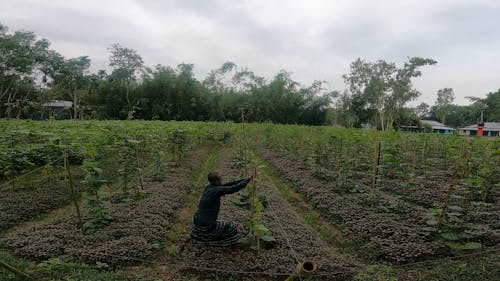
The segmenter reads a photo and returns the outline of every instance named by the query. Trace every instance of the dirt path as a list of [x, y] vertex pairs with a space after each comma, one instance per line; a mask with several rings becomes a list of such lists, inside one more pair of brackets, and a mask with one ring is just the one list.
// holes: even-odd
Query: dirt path
[[[190, 243], [187, 247], [180, 262], [187, 266], [199, 267], [195, 272], [207, 278], [212, 278], [216, 276], [239, 276], [244, 280], [257, 280], [256, 277], [263, 278], [258, 280], [281, 280], [287, 277], [296, 266], [297, 262], [306, 259], [314, 259], [319, 265], [318, 276], [313, 280], [339, 280], [350, 279], [354, 271], [352, 264], [336, 256], [327, 250], [328, 246], [320, 239], [315, 231], [295, 213], [293, 209], [281, 196], [279, 191], [266, 175], [261, 174], [257, 183], [260, 191], [268, 194], [271, 199], [270, 204], [262, 214], [262, 220], [264, 224], [271, 232], [277, 241], [276, 245], [270, 248], [263, 248], [258, 256], [254, 250], [248, 249], [242, 249], [236, 253], [232, 252], [228, 249], [202, 246]], [[223, 198], [219, 218], [221, 220], [235, 222], [241, 225], [250, 217], [250, 211], [242, 207], [236, 206], [232, 201], [238, 195], [230, 195]], [[215, 166], [215, 170], [220, 172], [225, 182], [239, 177], [240, 172], [232, 167], [233, 154], [231, 149], [225, 148]], [[216, 270], [221, 271], [226, 271], [226, 273], [215, 273]], [[248, 273], [253, 271], [254, 275]]]

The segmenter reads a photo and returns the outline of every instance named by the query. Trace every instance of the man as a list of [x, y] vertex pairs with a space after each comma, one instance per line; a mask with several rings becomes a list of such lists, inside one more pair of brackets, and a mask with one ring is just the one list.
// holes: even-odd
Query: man
[[207, 175], [209, 183], [205, 188], [199, 202], [198, 208], [193, 217], [193, 228], [190, 237], [192, 240], [213, 246], [220, 246], [224, 247], [228, 246], [233, 247], [238, 244], [239, 238], [237, 228], [237, 224], [227, 223], [217, 220], [218, 215], [220, 208], [220, 198], [225, 195], [237, 192], [245, 187], [255, 176], [251, 174], [246, 178], [222, 184], [222, 177], [216, 172], [212, 172]]

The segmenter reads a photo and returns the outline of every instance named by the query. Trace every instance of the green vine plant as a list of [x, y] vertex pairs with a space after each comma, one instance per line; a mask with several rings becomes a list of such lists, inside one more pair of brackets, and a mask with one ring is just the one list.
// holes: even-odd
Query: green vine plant
[[[142, 177], [142, 170], [141, 166], [139, 162], [139, 153], [138, 146], [142, 141], [133, 139], [127, 137], [121, 144], [122, 148], [119, 154], [120, 158], [120, 165], [121, 167], [118, 171], [122, 181], [122, 192], [124, 197], [123, 200], [125, 202], [129, 202], [144, 196]], [[136, 192], [133, 195], [130, 191], [131, 189]]]
[[257, 186], [257, 182], [259, 182], [257, 175], [257, 162], [255, 158], [250, 161], [248, 145], [246, 135], [243, 110], [241, 111], [242, 121], [242, 131], [241, 146], [233, 162], [237, 168], [240, 168], [241, 173], [245, 174], [253, 167], [254, 180], [253, 180], [252, 184], [248, 185], [245, 191], [240, 191], [240, 192], [237, 198], [237, 204], [247, 206], [250, 210], [250, 219], [243, 224], [243, 231], [246, 235], [244, 239], [242, 239], [242, 243], [246, 244], [250, 244], [250, 248], [256, 250], [257, 254], [259, 254], [261, 249], [261, 241], [266, 242], [265, 246], [271, 245], [276, 241], [267, 227], [262, 223], [261, 214], [265, 209], [264, 204], [268, 204], [269, 200], [265, 196], [259, 196]]
[[108, 210], [104, 205], [99, 195], [101, 188], [106, 185], [107, 181], [102, 179], [102, 169], [97, 167], [97, 163], [93, 161], [85, 160], [83, 164], [83, 167], [86, 173], [83, 183], [87, 186], [85, 192], [88, 197], [87, 203], [90, 208], [89, 214], [89, 218], [83, 225], [83, 232], [86, 233], [94, 232], [99, 229], [103, 227], [108, 225], [113, 220]]
[[[237, 194], [233, 202], [235, 205], [249, 209], [251, 208], [251, 204], [252, 194], [250, 189], [244, 189], [237, 193]], [[268, 195], [264, 193], [259, 193], [258, 195], [258, 199], [265, 209], [267, 207], [270, 201], [269, 195]]]
[[182, 129], [176, 129], [170, 133], [168, 137], [168, 150], [171, 156], [172, 164], [175, 166], [179, 166], [182, 159], [183, 159], [188, 142], [188, 138], [186, 130]]
[[159, 135], [155, 135], [152, 141], [152, 145], [151, 146], [153, 150], [153, 160], [154, 168], [152, 176], [153, 180], [160, 182], [164, 181], [167, 173], [167, 154], [165, 150], [165, 146], [162, 140], [163, 140]]
[[[273, 245], [276, 241], [270, 230], [264, 225], [261, 219], [261, 215], [265, 208], [269, 203], [269, 197], [265, 194], [258, 194], [257, 184], [260, 180], [256, 177], [255, 177], [252, 184], [239, 194], [240, 203], [242, 202], [241, 199], [246, 197], [247, 203], [243, 206], [247, 206], [251, 212], [251, 218], [243, 224], [243, 229], [244, 233], [248, 234], [242, 242], [250, 244], [250, 248], [260, 253], [261, 246], [269, 247]], [[257, 169], [254, 165], [254, 172], [257, 176]]]
[[[430, 218], [426, 223], [432, 227], [431, 230], [439, 239], [443, 240], [448, 247], [453, 250], [474, 250], [482, 247], [482, 243], [476, 242], [484, 233], [481, 227], [468, 222], [470, 214], [468, 197], [470, 193], [470, 187], [468, 186], [469, 167], [472, 154], [472, 149], [466, 151], [466, 155], [459, 156], [454, 167], [450, 185], [443, 204], [435, 204], [430, 212]], [[462, 187], [459, 186], [459, 180], [465, 179]], [[450, 200], [454, 197], [454, 201]]]

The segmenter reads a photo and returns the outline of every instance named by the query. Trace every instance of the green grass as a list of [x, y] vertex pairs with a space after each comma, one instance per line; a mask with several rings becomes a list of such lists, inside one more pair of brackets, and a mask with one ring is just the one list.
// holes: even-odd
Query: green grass
[[500, 272], [500, 253], [488, 254], [490, 255], [472, 257], [465, 260], [444, 260], [435, 262], [431, 262], [414, 268], [412, 270], [417, 276], [416, 281], [469, 281], [467, 280], [494, 281], [499, 280]]
[[[61, 259], [53, 259], [40, 263], [32, 262], [17, 258], [5, 252], [0, 252], [0, 260], [8, 264], [29, 275], [34, 280], [60, 280], [85, 281], [89, 280], [100, 281], [118, 281], [133, 280], [124, 273], [119, 271], [108, 271], [106, 264], [90, 265], [82, 263], [68, 262]], [[0, 268], [0, 280], [27, 280], [5, 269]]]

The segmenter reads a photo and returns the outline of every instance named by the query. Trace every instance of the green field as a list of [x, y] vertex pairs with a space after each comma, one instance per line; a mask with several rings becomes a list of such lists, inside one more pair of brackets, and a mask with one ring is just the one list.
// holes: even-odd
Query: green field
[[[0, 259], [38, 280], [285, 280], [299, 262], [310, 258], [320, 266], [312, 280], [497, 280], [500, 257], [498, 248], [500, 225], [500, 138], [477, 138], [291, 125], [147, 121], [27, 121], [1, 119], [0, 127]], [[220, 215], [221, 220], [237, 222], [246, 234], [240, 251], [205, 247], [191, 243], [180, 249], [190, 230], [192, 217], [209, 171], [219, 171], [226, 181], [242, 177], [249, 171], [258, 170], [257, 180], [244, 191], [224, 198]], [[11, 272], [0, 268], [0, 280], [23, 280]]]

